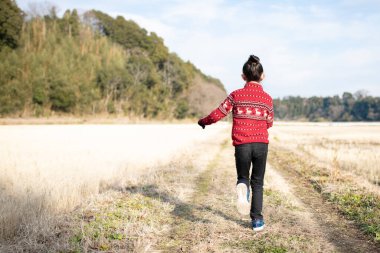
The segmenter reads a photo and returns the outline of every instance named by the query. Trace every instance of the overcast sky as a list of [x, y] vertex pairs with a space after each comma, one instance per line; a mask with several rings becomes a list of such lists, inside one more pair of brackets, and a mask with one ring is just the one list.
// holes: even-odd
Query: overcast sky
[[[127, 19], [131, 19], [147, 30], [156, 32], [164, 41], [171, 52], [176, 52], [182, 59], [191, 61], [206, 74], [220, 79], [229, 93], [245, 84], [240, 77], [242, 65], [248, 58], [249, 54], [254, 54], [260, 57], [267, 77], [263, 84], [266, 90], [274, 97], [281, 97], [289, 95], [314, 96], [341, 95], [345, 91], [353, 92], [363, 89], [369, 91], [370, 95], [380, 96], [380, 0], [364, 0], [274, 1], [192, 0], [169, 0], [165, 1], [151, 0], [118, 0], [96, 1], [83, 0], [79, 1], [71, 0], [62, 1], [52, 0], [48, 3], [58, 6], [60, 13], [67, 9], [76, 8], [80, 11], [95, 9], [105, 12], [112, 16], [122, 15]], [[29, 5], [39, 1], [15, 0], [22, 9], [27, 10]]]

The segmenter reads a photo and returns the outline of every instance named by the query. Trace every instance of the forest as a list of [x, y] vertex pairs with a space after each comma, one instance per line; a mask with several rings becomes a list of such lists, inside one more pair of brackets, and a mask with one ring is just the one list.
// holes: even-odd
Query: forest
[[134, 22], [121, 16], [114, 18], [99, 11], [92, 10], [79, 15], [77, 10], [66, 10], [62, 17], [58, 17], [56, 8], [52, 7], [43, 15], [32, 15], [22, 12], [13, 0], [1, 1], [0, 10], [0, 116], [35, 117], [57, 115], [79, 115], [114, 114], [150, 118], [181, 118], [199, 116], [200, 112], [193, 109], [187, 98], [189, 90], [196, 79], [216, 86], [224, 96], [226, 92], [220, 81], [204, 74], [191, 63], [183, 61], [174, 53], [169, 52], [162, 39], [154, 32], [149, 33]]
[[298, 96], [289, 96], [287, 97], [274, 99], [274, 105], [275, 115], [278, 119], [293, 120], [316, 121], [342, 121], [346, 122], [351, 121], [380, 121], [380, 97], [369, 96], [365, 90], [359, 90], [353, 94], [345, 91], [342, 96], [317, 97], [317, 96], [306, 98]]
[[[197, 117], [201, 116], [218, 105], [226, 95], [223, 84], [217, 79], [204, 74], [189, 61], [185, 62], [165, 46], [163, 39], [153, 32], [148, 32], [133, 21], [120, 16], [115, 18], [96, 10], [88, 11], [79, 15], [77, 10], [66, 10], [62, 17], [58, 17], [56, 7], [51, 7], [47, 13], [24, 13], [13, 0], [0, 1], [0, 117], [42, 117], [69, 115], [79, 116], [88, 115], [120, 115], [131, 117], [156, 118], [160, 119]], [[353, 94], [346, 91], [342, 96], [319, 97], [315, 96], [307, 98], [292, 96], [274, 99], [275, 119], [314, 121], [380, 121], [380, 98], [371, 96], [364, 91], [359, 91]]]

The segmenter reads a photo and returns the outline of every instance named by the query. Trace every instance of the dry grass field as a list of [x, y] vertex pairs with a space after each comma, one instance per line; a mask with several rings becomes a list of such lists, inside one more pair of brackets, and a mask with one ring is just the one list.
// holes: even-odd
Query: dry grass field
[[10, 125], [0, 126], [0, 240], [8, 240], [16, 237], [27, 238], [33, 241], [34, 234], [45, 234], [44, 229], [50, 229], [55, 223], [55, 215], [72, 210], [90, 196], [106, 190], [110, 185], [120, 187], [137, 180], [141, 176], [156, 168], [173, 160], [197, 146], [197, 143], [212, 138], [221, 129], [227, 128], [224, 124], [213, 127], [214, 131], [201, 132], [197, 125], [173, 125], [169, 124], [157, 125]]
[[[294, 180], [293, 184], [303, 189], [302, 184], [310, 185], [321, 195], [322, 199], [333, 205], [334, 209], [338, 211], [344, 218], [353, 221], [359, 229], [378, 243], [380, 242], [380, 187], [379, 183], [380, 175], [380, 123], [279, 123], [271, 130], [271, 152], [269, 156], [269, 162], [286, 175], [290, 180]], [[299, 191], [298, 195], [303, 198], [305, 203], [322, 211], [325, 206], [317, 205], [315, 201], [311, 201], [305, 193]], [[340, 238], [337, 230], [333, 237]]]
[[271, 130], [271, 139], [273, 144], [285, 147], [295, 152], [303, 155], [305, 159], [311, 159], [331, 166], [327, 166], [330, 170], [329, 172], [332, 178], [343, 173], [350, 174], [357, 179], [357, 182], [374, 189], [371, 185], [380, 185], [380, 123], [282, 123], [278, 123], [276, 127]]
[[375, 252], [379, 251], [380, 231], [379, 172], [380, 124], [281, 123], [277, 123], [270, 131], [270, 150], [264, 192], [264, 214], [267, 226], [263, 233], [255, 233], [250, 229], [249, 217], [241, 216], [235, 209], [235, 179], [234, 150], [230, 143], [230, 125], [220, 123], [202, 130], [195, 124], [169, 125], [9, 125], [0, 127], [0, 252]]

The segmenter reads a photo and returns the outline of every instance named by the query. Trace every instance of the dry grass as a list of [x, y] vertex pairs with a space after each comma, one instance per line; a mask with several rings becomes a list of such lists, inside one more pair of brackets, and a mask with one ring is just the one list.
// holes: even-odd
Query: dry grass
[[47, 244], [46, 240], [56, 233], [60, 215], [72, 210], [91, 196], [106, 190], [111, 186], [120, 188], [140, 180], [139, 177], [148, 173], [163, 164], [177, 159], [184, 153], [190, 152], [198, 143], [214, 137], [219, 133], [218, 129], [225, 129], [226, 125], [215, 126], [213, 130], [206, 132], [201, 130], [196, 124], [190, 125], [61, 125], [36, 126], [30, 125], [15, 126], [9, 125], [0, 127], [0, 241], [2, 245], [17, 244], [33, 249], [32, 244], [38, 252], [38, 245]]
[[[217, 138], [211, 143], [200, 147], [193, 157], [184, 157], [181, 163], [159, 169], [153, 174], [146, 177], [134, 186], [125, 188], [119, 197], [114, 197], [103, 207], [103, 201], [94, 204], [91, 209], [85, 208], [86, 215], [80, 215], [84, 230], [76, 237], [81, 250], [119, 251], [136, 252], [348, 252], [347, 250], [367, 249], [367, 245], [363, 245], [363, 238], [356, 238], [355, 230], [352, 234], [347, 234], [348, 229], [340, 217], [331, 213], [332, 209], [325, 210], [324, 215], [319, 215], [321, 203], [311, 206], [295, 196], [292, 182], [284, 179], [269, 166], [265, 186], [265, 198], [264, 213], [267, 226], [263, 233], [254, 233], [250, 227], [250, 220], [248, 216], [240, 216], [235, 207], [235, 193], [236, 175], [232, 147], [222, 143], [218, 151]], [[117, 222], [117, 226], [107, 226], [114, 223], [115, 219], [109, 220], [109, 216], [114, 217], [115, 210], [121, 205], [119, 201], [124, 195], [125, 203], [133, 202], [137, 199], [139, 204], [129, 204], [118, 216], [125, 217]], [[93, 210], [102, 218], [88, 221], [88, 213], [93, 214]], [[318, 194], [314, 192], [317, 200], [321, 200]], [[309, 197], [308, 191], [301, 189]], [[99, 236], [98, 229], [104, 232]], [[117, 240], [118, 236], [124, 240]]]
[[[304, 154], [307, 159], [312, 159], [325, 164], [329, 170], [332, 179], [339, 177], [339, 174], [350, 174], [357, 178], [358, 183], [365, 185], [365, 180], [375, 185], [380, 185], [380, 124], [374, 123], [355, 123], [302, 123], [284, 124], [278, 123], [271, 131], [271, 140], [273, 144], [285, 147], [299, 154]], [[369, 183], [367, 187], [374, 189]]]
[[379, 123], [369, 124], [330, 124], [326, 123], [320, 124], [304, 123], [300, 124], [279, 124], [272, 132], [272, 142], [269, 160], [275, 167], [303, 180], [307, 180], [325, 199], [334, 204], [335, 208], [351, 220], [365, 233], [376, 242], [380, 242], [380, 192], [379, 181], [380, 169], [379, 165], [380, 137], [380, 127]]
[[[303, 252], [334, 252], [354, 246], [360, 249], [363, 239], [353, 240], [357, 234], [334, 236], [341, 218], [337, 216], [331, 228], [329, 212], [324, 216], [300, 196], [304, 190], [292, 185], [297, 178], [284, 179], [269, 165], [265, 185], [264, 215], [268, 226], [263, 233], [253, 234], [249, 224], [249, 218], [240, 216], [234, 209], [236, 174], [232, 148], [228, 142], [222, 142], [229, 134], [227, 125], [217, 125], [212, 129], [201, 130], [195, 125], [95, 125], [72, 125], [52, 126], [0, 126], [0, 189], [0, 252], [99, 252]], [[344, 183], [341, 179], [345, 173], [353, 177], [371, 180], [358, 168], [344, 166], [343, 161], [349, 161], [342, 150], [350, 150], [363, 143], [377, 149], [379, 125], [331, 126], [324, 124], [294, 124], [290, 125], [276, 125], [271, 131], [271, 147], [284, 146], [288, 151], [281, 153], [279, 148], [274, 152], [281, 160], [276, 166], [285, 165], [292, 169], [309, 170], [307, 176], [317, 174], [321, 178]], [[315, 171], [302, 163], [301, 159], [323, 164]], [[296, 161], [286, 152], [303, 157]], [[364, 134], [353, 135], [360, 129]], [[352, 141], [357, 144], [350, 147]], [[335, 152], [329, 145], [335, 146]]]

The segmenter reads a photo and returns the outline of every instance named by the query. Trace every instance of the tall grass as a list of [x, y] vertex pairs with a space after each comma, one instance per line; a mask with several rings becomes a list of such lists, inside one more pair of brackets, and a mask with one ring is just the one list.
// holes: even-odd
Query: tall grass
[[279, 168], [283, 167], [287, 170], [294, 170], [310, 181], [313, 185], [325, 198], [333, 203], [338, 210], [348, 218], [354, 221], [364, 232], [373, 237], [374, 241], [380, 242], [380, 205], [380, 189], [379, 185], [380, 165], [379, 155], [380, 149], [380, 124], [327, 124], [306, 124], [280, 125], [273, 130], [274, 153], [272, 160]]
[[338, 173], [347, 173], [356, 176], [358, 181], [362, 179], [369, 182], [374, 185], [380, 185], [380, 124], [343, 124], [345, 123], [337, 124], [321, 123], [319, 124], [296, 123], [292, 124], [279, 124], [271, 130], [272, 140], [284, 145], [297, 153], [304, 153], [319, 162], [328, 165], [332, 178]]
[[[195, 148], [197, 143], [213, 137], [218, 131], [201, 132], [197, 125], [78, 125], [0, 126], [0, 193], [0, 242], [11, 245], [16, 238], [23, 240], [25, 245], [32, 241], [44, 243], [44, 238], [48, 238], [50, 233], [55, 233], [55, 226], [61, 214], [71, 211], [90, 196], [101, 192], [109, 187], [123, 187], [127, 184], [135, 181], [144, 174], [148, 173], [160, 164], [165, 164], [191, 149]], [[223, 124], [215, 128], [225, 129]]]

